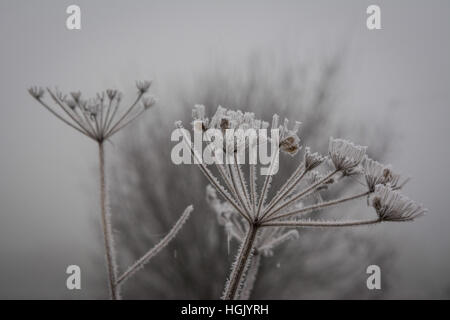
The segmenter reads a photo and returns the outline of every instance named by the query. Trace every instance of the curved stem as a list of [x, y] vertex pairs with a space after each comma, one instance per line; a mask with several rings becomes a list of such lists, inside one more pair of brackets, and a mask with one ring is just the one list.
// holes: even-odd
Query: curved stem
[[250, 194], [251, 200], [252, 210], [255, 214], [256, 210], [257, 195], [256, 174], [255, 176], [256, 167], [254, 164], [250, 164], [249, 173]]
[[234, 154], [235, 164], [235, 171], [237, 172], [238, 178], [240, 182], [241, 188], [243, 190], [244, 196], [246, 201], [245, 201], [248, 207], [248, 211], [253, 213], [252, 207], [246, 184], [244, 181], [243, 172], [242, 174], [241, 168], [238, 162], [238, 159], [236, 153]]
[[181, 216], [177, 221], [169, 232], [152, 248], [125, 271], [122, 275], [118, 277], [116, 284], [118, 286], [124, 282], [130, 277], [139, 269], [143, 267], [150, 259], [159, 253], [162, 249], [166, 247], [169, 243], [176, 235], [188, 218], [193, 209], [192, 204], [186, 208]]
[[313, 221], [309, 220], [305, 221], [299, 220], [288, 221], [274, 222], [263, 223], [260, 227], [319, 227], [323, 228], [330, 227], [347, 227], [376, 224], [383, 221], [379, 218], [375, 219], [362, 220], [344, 221], [319, 221], [321, 220]]
[[233, 188], [234, 188], [238, 201], [241, 205], [244, 211], [246, 212], [247, 216], [251, 218], [251, 213], [248, 209], [245, 202], [244, 203], [244, 199], [242, 199], [241, 193], [236, 182], [236, 180], [234, 176], [234, 170], [231, 163], [230, 165], [229, 163], [229, 170]]
[[303, 178], [306, 174], [307, 172], [305, 169], [302, 174], [301, 174], [295, 179], [293, 183], [288, 181], [288, 185], [285, 190], [281, 192], [281, 194], [274, 197], [273, 200], [264, 211], [263, 216], [262, 214], [261, 220], [263, 220], [267, 215], [274, 207], [276, 205], [281, 201], [285, 199], [286, 195], [287, 197], [295, 187]]
[[101, 211], [101, 215], [102, 229], [104, 238], [104, 242], [106, 255], [106, 261], [111, 299], [115, 300], [119, 299], [116, 283], [116, 266], [114, 254], [114, 246], [110, 216], [107, 210], [106, 188], [105, 169], [105, 159], [104, 148], [103, 143], [99, 142], [100, 182], [100, 189]]
[[271, 217], [282, 209], [291, 204], [297, 200], [301, 199], [302, 197], [306, 195], [310, 192], [314, 190], [321, 185], [327, 181], [332, 177], [339, 172], [339, 170], [335, 170], [319, 181], [312, 185], [308, 187], [307, 188], [283, 203], [277, 207], [267, 214], [267, 218]]
[[134, 102], [129, 108], [121, 117], [112, 127], [112, 128], [107, 131], [105, 135], [106, 136], [110, 136], [111, 132], [113, 132], [121, 123], [126, 117], [134, 108], [143, 96], [143, 93], [139, 93], [136, 100]]
[[208, 169], [201, 160], [196, 151], [192, 146], [190, 139], [186, 135], [184, 131], [185, 130], [181, 125], [176, 127], [181, 131], [183, 136], [183, 140], [187, 145], [190, 149], [191, 153], [196, 160], [198, 164], [200, 169], [205, 176], [213, 186], [224, 198], [227, 201], [231, 204], [242, 217], [250, 223], [251, 219], [244, 210], [240, 208], [238, 204], [234, 201], [225, 189], [216, 180]]
[[223, 298], [225, 300], [234, 300], [243, 276], [248, 264], [250, 258], [252, 253], [253, 247], [257, 232], [259, 227], [255, 225], [250, 224], [248, 229], [246, 233], [245, 239], [242, 244], [230, 275], [229, 280], [226, 287]]
[[264, 203], [265, 200], [267, 195], [268, 189], [270, 186], [271, 181], [272, 177], [273, 166], [275, 162], [275, 158], [279, 150], [278, 148], [275, 152], [274, 150], [274, 155], [272, 156], [270, 165], [269, 169], [269, 173], [266, 177], [263, 185], [258, 204], [256, 212], [256, 219], [258, 219], [262, 210]]
[[105, 139], [107, 139], [116, 133], [121, 130], [132, 122], [142, 114], [144, 113], [146, 109], [143, 109], [131, 117], [122, 124], [109, 132], [105, 137]]
[[87, 133], [81, 128], [78, 127], [71, 123], [62, 116], [57, 113], [42, 100], [40, 99], [35, 99], [42, 105], [55, 116], [66, 124], [78, 131], [84, 135], [95, 140], [95, 137], [93, 137]]
[[340, 204], [349, 201], [361, 198], [368, 195], [372, 192], [368, 191], [365, 191], [367, 192], [360, 193], [355, 195], [342, 198], [325, 202], [320, 203], [289, 212], [281, 215], [272, 216], [272, 217], [265, 220], [265, 222], [269, 222], [275, 220], [283, 219], [291, 216], [308, 212], [328, 207]]

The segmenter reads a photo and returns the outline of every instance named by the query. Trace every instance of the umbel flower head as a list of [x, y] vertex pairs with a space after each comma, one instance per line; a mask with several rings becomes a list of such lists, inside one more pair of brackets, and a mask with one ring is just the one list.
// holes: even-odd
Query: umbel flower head
[[388, 185], [386, 186], [380, 184], [375, 187], [375, 192], [372, 201], [372, 205], [375, 209], [381, 221], [409, 221], [426, 214], [427, 210], [422, 205], [417, 203], [405, 196], [394, 190]]
[[[385, 166], [366, 158], [366, 147], [356, 145], [348, 140], [330, 138], [327, 158], [311, 151], [307, 146], [297, 168], [276, 192], [269, 193], [274, 174], [265, 175], [263, 181], [258, 184], [257, 164], [249, 163], [248, 170], [244, 170], [239, 162], [215, 163], [216, 171], [211, 171], [207, 164], [197, 161], [199, 167], [210, 183], [207, 194], [209, 202], [217, 213], [219, 222], [224, 226], [231, 238], [238, 240], [241, 244], [224, 291], [223, 299], [232, 299], [248, 297], [256, 276], [261, 256], [270, 255], [275, 247], [287, 240], [295, 238], [297, 231], [288, 228], [316, 228], [351, 227], [375, 224], [385, 221], [409, 221], [424, 214], [427, 210], [396, 191], [405, 183], [399, 185], [399, 175], [395, 174], [389, 166]], [[197, 106], [193, 109], [194, 129], [205, 130], [209, 128], [224, 130], [231, 128], [267, 128], [265, 122], [255, 119], [254, 114], [226, 110], [220, 106], [210, 121], [205, 115], [205, 107]], [[315, 217], [319, 211], [364, 198], [371, 199], [378, 216], [353, 220], [322, 220]], [[300, 139], [297, 135], [300, 123], [296, 122], [292, 129], [288, 129], [288, 119], [280, 125], [278, 116], [274, 114], [271, 128], [279, 129], [279, 149], [292, 156], [301, 149]], [[339, 187], [339, 182], [347, 179], [354, 183], [362, 173], [367, 180], [364, 190], [339, 198], [324, 201], [320, 193], [331, 185], [335, 188]], [[324, 169], [318, 168], [325, 163], [331, 165], [335, 170]], [[194, 156], [195, 153], [190, 142], [186, 141]], [[182, 128], [181, 122], [177, 122], [177, 127]], [[217, 195], [223, 198], [224, 202], [218, 200]], [[188, 136], [183, 137], [188, 140]]]
[[363, 162], [363, 167], [366, 183], [370, 191], [375, 191], [376, 185], [380, 184], [384, 185], [388, 184], [394, 189], [399, 188], [400, 174], [394, 173], [390, 165], [384, 165], [376, 161], [371, 159], [366, 156]]
[[238, 110], [236, 111], [232, 110], [228, 110], [220, 106], [217, 109], [214, 115], [210, 119], [205, 116], [205, 105], [195, 105], [192, 111], [193, 123], [197, 121], [202, 122], [202, 130], [213, 129], [218, 129], [222, 130], [231, 129], [263, 129], [268, 128], [269, 124], [266, 122], [256, 119], [254, 113], [248, 112], [243, 113], [242, 111]]
[[279, 121], [279, 116], [275, 114], [272, 120], [272, 129], [278, 128], [280, 131], [280, 150], [289, 155], [294, 156], [301, 148], [300, 143], [300, 139], [297, 134], [301, 123], [298, 121], [296, 121], [292, 129], [288, 129], [289, 119], [285, 119], [282, 125], [278, 125]]
[[[205, 105], [195, 105], [192, 111], [193, 123], [194, 129], [205, 131], [209, 129], [218, 129], [224, 131], [228, 129], [232, 129], [236, 130], [240, 129], [244, 130], [251, 129], [259, 130], [269, 128], [269, 123], [256, 118], [254, 113], [250, 112], [243, 112], [239, 110], [229, 110], [219, 106], [210, 120], [205, 114]], [[279, 129], [279, 147], [281, 151], [287, 154], [294, 155], [300, 150], [300, 139], [297, 134], [301, 122], [296, 122], [291, 130], [288, 127], [289, 119], [285, 119], [283, 124], [279, 126], [279, 116], [275, 114], [272, 121], [272, 129]], [[266, 141], [259, 141], [260, 144]], [[249, 147], [247, 143], [245, 147]], [[238, 148], [235, 145], [235, 150]], [[269, 140], [271, 138], [265, 137]]]
[[319, 166], [326, 158], [316, 152], [315, 153], [311, 153], [310, 148], [306, 146], [305, 150], [304, 159], [305, 170], [308, 171], [312, 170]]
[[367, 148], [368, 147], [362, 146], [358, 146], [347, 140], [341, 139], [336, 139], [331, 136], [329, 143], [329, 154], [332, 161], [336, 169], [344, 171], [353, 169], [359, 165], [364, 158]]
[[93, 98], [83, 99], [81, 91], [71, 92], [65, 95], [58, 90], [47, 89], [53, 103], [53, 105], [43, 100], [45, 92], [43, 88], [36, 87], [32, 87], [28, 89], [29, 94], [34, 98], [49, 111], [59, 119], [71, 127], [92, 139], [101, 142], [109, 138], [139, 117], [143, 112], [155, 104], [156, 100], [150, 96], [144, 96], [150, 88], [151, 81], [138, 81], [136, 84], [138, 91], [136, 99], [129, 107], [122, 110], [121, 105], [122, 95], [118, 90], [110, 89], [99, 93]]

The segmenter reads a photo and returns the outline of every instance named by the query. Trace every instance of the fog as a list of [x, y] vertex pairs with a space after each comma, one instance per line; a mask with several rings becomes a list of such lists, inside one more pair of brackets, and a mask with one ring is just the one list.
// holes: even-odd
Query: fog
[[[447, 165], [449, 126], [450, 41], [448, 36], [450, 7], [449, 1], [380, 1], [382, 30], [369, 31], [366, 27], [366, 9], [370, 1], [228, 1], [77, 1], [82, 13], [82, 30], [70, 31], [65, 28], [66, 10], [71, 1], [5, 1], [0, 2], [0, 36], [2, 47], [0, 61], [1, 118], [0, 125], [0, 299], [19, 298], [98, 298], [92, 256], [104, 255], [92, 222], [98, 216], [96, 182], [96, 145], [55, 119], [32, 99], [25, 90], [31, 85], [56, 86], [64, 90], [81, 90], [88, 95], [109, 87], [121, 89], [127, 97], [134, 95], [134, 80], [153, 79], [152, 91], [166, 109], [170, 107], [174, 87], [190, 89], [198, 75], [219, 66], [239, 70], [253, 54], [269, 56], [268, 61], [285, 61], [318, 63], [338, 54], [344, 60], [339, 86], [340, 108], [331, 116], [347, 128], [362, 127], [373, 133], [375, 123], [392, 127], [393, 133], [385, 158], [403, 173], [413, 178], [404, 191], [407, 195], [423, 203], [430, 213], [412, 224], [383, 224], [371, 231], [379, 241], [386, 239], [396, 248], [396, 276], [391, 282], [388, 298], [448, 298], [450, 294], [450, 277], [447, 272], [450, 266], [450, 215], [445, 201], [449, 188], [450, 169]], [[82, 291], [68, 291], [65, 286], [65, 268], [70, 264], [80, 265], [83, 273]]]

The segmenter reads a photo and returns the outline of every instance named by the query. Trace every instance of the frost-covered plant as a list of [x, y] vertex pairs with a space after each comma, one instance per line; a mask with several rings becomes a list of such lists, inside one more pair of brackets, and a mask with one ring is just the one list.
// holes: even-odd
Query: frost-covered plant
[[66, 124], [84, 135], [97, 142], [99, 150], [100, 188], [101, 222], [104, 241], [110, 296], [112, 300], [120, 299], [120, 286], [131, 276], [167, 245], [175, 236], [189, 216], [193, 209], [192, 205], [186, 208], [179, 219], [164, 238], [119, 276], [117, 268], [110, 209], [108, 204], [106, 179], [105, 174], [105, 159], [104, 142], [136, 119], [157, 102], [154, 97], [145, 95], [151, 86], [151, 81], [139, 81], [135, 83], [138, 90], [136, 99], [129, 107], [122, 110], [121, 105], [122, 93], [117, 90], [109, 89], [103, 92], [97, 93], [96, 98], [84, 99], [80, 91], [64, 94], [58, 90], [46, 89], [54, 105], [52, 105], [43, 99], [46, 90], [39, 87], [32, 87], [28, 89], [29, 94], [55, 116]]
[[[311, 228], [347, 227], [376, 224], [386, 221], [410, 221], [426, 213], [427, 209], [397, 192], [407, 180], [400, 182], [400, 176], [392, 171], [391, 166], [385, 166], [369, 158], [366, 154], [367, 147], [356, 145], [346, 140], [330, 138], [329, 142], [328, 155], [324, 156], [305, 147], [303, 158], [296, 169], [269, 201], [268, 199], [273, 175], [266, 175], [259, 189], [257, 183], [256, 165], [248, 164], [248, 180], [245, 176], [244, 170], [238, 161], [228, 164], [215, 163], [216, 170], [211, 170], [203, 161], [196, 161], [211, 184], [207, 190], [207, 199], [217, 213], [219, 221], [226, 229], [230, 237], [238, 240], [241, 244], [223, 293], [223, 299], [245, 299], [249, 297], [258, 271], [261, 256], [270, 255], [275, 248], [283, 242], [298, 237], [297, 231], [288, 228], [306, 227]], [[254, 113], [244, 113], [240, 111], [230, 111], [220, 107], [210, 121], [206, 116], [203, 106], [196, 106], [193, 111], [194, 124], [206, 133], [208, 129], [243, 128], [267, 128], [268, 124], [255, 118]], [[375, 210], [376, 217], [354, 220], [326, 220], [306, 218], [306, 213], [311, 215], [320, 210], [365, 197], [369, 203]], [[278, 116], [274, 114], [271, 129], [280, 129], [278, 150], [293, 156], [301, 149], [300, 140], [297, 134], [299, 123], [295, 124], [293, 129], [288, 130], [288, 119], [280, 126]], [[336, 199], [324, 201], [319, 193], [328, 187], [337, 185], [344, 180], [356, 181], [362, 175], [365, 179], [364, 190], [355, 194]], [[187, 141], [194, 157], [198, 157], [191, 144]], [[226, 201], [222, 203], [218, 198], [216, 192]], [[181, 122], [177, 122], [177, 128], [182, 128]], [[277, 162], [272, 161], [270, 167]]]

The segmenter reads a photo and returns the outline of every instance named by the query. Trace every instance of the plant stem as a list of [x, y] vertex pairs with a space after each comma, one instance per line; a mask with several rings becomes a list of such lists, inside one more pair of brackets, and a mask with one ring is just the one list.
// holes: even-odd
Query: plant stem
[[110, 294], [112, 300], [116, 300], [119, 298], [116, 283], [116, 266], [114, 254], [114, 247], [112, 230], [109, 211], [108, 213], [107, 203], [105, 171], [105, 160], [104, 147], [103, 142], [99, 142], [99, 158], [100, 180], [100, 190], [101, 212], [102, 231], [103, 231], [105, 249], [106, 253], [106, 262], [109, 282]]
[[267, 222], [271, 222], [269, 221], [284, 219], [291, 216], [300, 214], [328, 207], [333, 206], [349, 201], [361, 198], [362, 197], [370, 195], [372, 193], [369, 191], [365, 191], [365, 192], [350, 196], [338, 199], [320, 203], [306, 207], [283, 214], [270, 217], [272, 218], [268, 218], [264, 221]]
[[260, 267], [261, 259], [261, 254], [257, 252], [256, 251], [252, 257], [242, 289], [239, 295], [239, 300], [249, 300], [256, 281], [257, 275]]
[[250, 224], [248, 229], [246, 233], [245, 239], [242, 244], [239, 253], [237, 257], [230, 275], [229, 280], [223, 298], [225, 300], [234, 300], [236, 297], [236, 293], [238, 289], [241, 282], [241, 279], [243, 276], [252, 253], [253, 246], [259, 226], [252, 224]]

